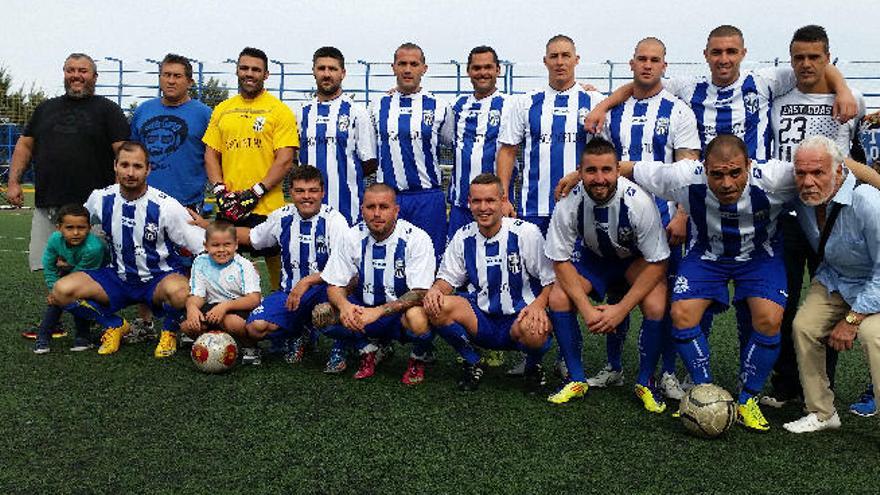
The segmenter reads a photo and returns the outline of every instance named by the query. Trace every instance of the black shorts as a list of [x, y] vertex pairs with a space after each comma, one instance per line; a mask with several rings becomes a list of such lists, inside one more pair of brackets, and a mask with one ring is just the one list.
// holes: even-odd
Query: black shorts
[[[240, 317], [246, 322], [250, 314], [250, 311], [235, 310], [237, 311], [228, 311], [227, 314], [235, 315]], [[206, 303], [200, 308], [203, 315], [205, 314], [215, 307], [219, 303]], [[208, 330], [222, 330], [219, 325], [215, 325], [211, 323], [206, 323]]]

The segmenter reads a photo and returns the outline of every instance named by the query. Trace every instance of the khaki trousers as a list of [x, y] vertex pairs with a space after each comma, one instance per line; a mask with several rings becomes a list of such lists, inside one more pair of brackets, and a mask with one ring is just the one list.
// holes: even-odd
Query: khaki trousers
[[[827, 420], [835, 413], [834, 394], [831, 390], [826, 368], [826, 340], [837, 323], [844, 318], [851, 308], [837, 292], [829, 294], [826, 287], [817, 281], [813, 281], [803, 303], [799, 308], [793, 323], [793, 332], [801, 383], [807, 411], [817, 414], [820, 420]], [[864, 319], [859, 327], [858, 338], [867, 358], [874, 387], [875, 396], [880, 397], [880, 312]]]

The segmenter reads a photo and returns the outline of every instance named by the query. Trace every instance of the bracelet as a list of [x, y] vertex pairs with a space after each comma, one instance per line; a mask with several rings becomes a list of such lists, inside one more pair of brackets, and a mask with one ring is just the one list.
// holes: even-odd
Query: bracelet
[[259, 183], [254, 184], [251, 189], [257, 197], [262, 197], [267, 191], [265, 185], [261, 182], [257, 182]]

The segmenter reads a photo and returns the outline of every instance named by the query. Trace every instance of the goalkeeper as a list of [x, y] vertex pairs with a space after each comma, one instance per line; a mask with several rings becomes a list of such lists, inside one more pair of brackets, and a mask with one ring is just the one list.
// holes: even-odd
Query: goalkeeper
[[[205, 159], [206, 172], [218, 205], [218, 217], [223, 218], [238, 226], [251, 228], [263, 222], [272, 211], [285, 205], [280, 183], [290, 169], [299, 141], [295, 117], [287, 106], [264, 89], [264, 82], [268, 78], [267, 55], [261, 50], [249, 47], [242, 50], [237, 61], [236, 72], [240, 93], [216, 105], [202, 141], [206, 144]], [[265, 257], [272, 289], [279, 289], [281, 268], [278, 247], [272, 249], [251, 251], [253, 255]]]

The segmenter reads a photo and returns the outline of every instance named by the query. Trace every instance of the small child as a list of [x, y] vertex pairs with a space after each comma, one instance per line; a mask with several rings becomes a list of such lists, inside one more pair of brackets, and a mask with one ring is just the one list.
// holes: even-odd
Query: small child
[[[58, 325], [63, 309], [55, 304], [50, 292], [57, 280], [71, 272], [102, 268], [106, 263], [108, 251], [104, 242], [90, 231], [90, 216], [88, 210], [79, 204], [69, 204], [58, 209], [56, 216], [56, 225], [58, 230], [49, 237], [43, 256], [44, 277], [50, 293], [47, 299], [48, 306], [38, 328], [36, 341], [34, 345], [34, 354], [44, 354], [50, 352], [51, 331]], [[75, 329], [74, 343], [70, 350], [77, 352], [89, 349], [93, 346], [90, 337], [90, 321], [75, 316]]]
[[254, 341], [248, 337], [246, 322], [249, 312], [260, 304], [261, 292], [259, 275], [251, 262], [236, 252], [238, 247], [235, 227], [227, 221], [219, 220], [207, 226], [205, 236], [205, 252], [196, 257], [192, 265], [190, 280], [190, 295], [186, 302], [186, 319], [181, 325], [181, 330], [193, 339], [208, 330], [217, 329], [228, 333], [236, 338], [242, 347], [242, 364], [261, 364], [260, 354]]

